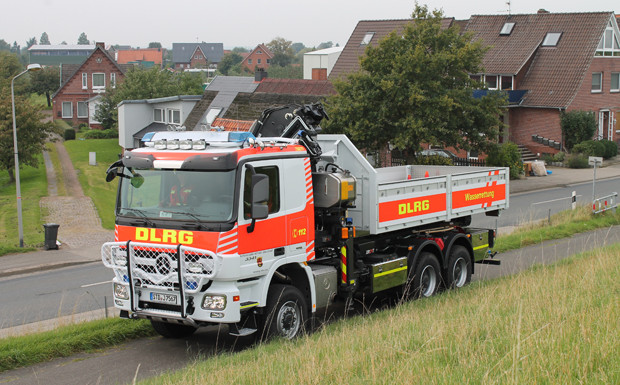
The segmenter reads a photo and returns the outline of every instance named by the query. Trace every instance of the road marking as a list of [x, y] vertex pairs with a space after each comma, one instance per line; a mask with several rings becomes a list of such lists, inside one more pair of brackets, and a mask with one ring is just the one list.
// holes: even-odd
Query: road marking
[[[546, 201], [532, 203], [531, 206], [542, 204], [550, 203], [558, 201], [567, 200], [569, 200], [573, 198], [569, 196], [569, 197], [560, 198]], [[582, 195], [577, 195], [576, 198], [582, 197]]]
[[80, 286], [81, 288], [85, 288], [94, 286], [106, 284], [114, 282], [112, 280], [108, 280], [110, 281], [106, 281], [97, 283], [88, 284]]

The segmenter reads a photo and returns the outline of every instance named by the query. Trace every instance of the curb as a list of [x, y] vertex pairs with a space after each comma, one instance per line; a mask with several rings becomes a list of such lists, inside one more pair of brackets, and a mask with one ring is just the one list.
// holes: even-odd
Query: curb
[[12, 276], [28, 274], [38, 272], [47, 271], [61, 268], [99, 262], [97, 261], [73, 261], [71, 262], [63, 262], [48, 264], [38, 265], [26, 268], [15, 269], [9, 270], [0, 271], [0, 278], [8, 277]]

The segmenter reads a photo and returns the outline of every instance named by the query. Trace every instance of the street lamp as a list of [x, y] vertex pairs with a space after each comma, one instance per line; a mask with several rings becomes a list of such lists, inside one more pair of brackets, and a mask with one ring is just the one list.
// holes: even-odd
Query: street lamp
[[14, 88], [14, 83], [15, 79], [28, 72], [41, 70], [41, 64], [29, 64], [26, 70], [13, 77], [11, 84], [12, 111], [13, 119], [13, 133], [15, 166], [14, 164], [15, 171], [16, 185], [17, 209], [18, 219], [19, 241], [19, 247], [23, 249], [23, 235], [22, 212], [21, 198], [20, 179], [19, 168], [18, 153], [17, 140], [16, 117], [15, 111]]

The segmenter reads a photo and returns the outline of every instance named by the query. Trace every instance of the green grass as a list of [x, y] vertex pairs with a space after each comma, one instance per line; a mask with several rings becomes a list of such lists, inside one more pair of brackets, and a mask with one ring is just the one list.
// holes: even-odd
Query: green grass
[[64, 326], [52, 331], [17, 337], [10, 337], [0, 340], [0, 372], [45, 361], [59, 357], [65, 357], [80, 352], [89, 351], [114, 345], [133, 339], [154, 335], [154, 331], [149, 322], [144, 320], [138, 321], [120, 319], [116, 318], [93, 321], [74, 325]]
[[494, 250], [500, 252], [521, 248], [530, 245], [540, 243], [547, 240], [558, 239], [569, 237], [575, 234], [616, 225], [620, 225], [620, 210], [616, 210], [615, 214], [610, 211], [594, 215], [589, 206], [580, 206], [575, 210], [569, 210], [560, 212], [551, 216], [551, 224], [547, 220], [528, 223], [519, 227], [511, 234], [498, 237]]
[[42, 246], [44, 239], [43, 218], [46, 213], [42, 213], [39, 204], [40, 199], [47, 194], [47, 181], [45, 168], [41, 154], [39, 158], [39, 167], [35, 168], [27, 166], [23, 166], [20, 173], [22, 204], [22, 213], [25, 249], [19, 248], [19, 237], [17, 215], [16, 184], [10, 181], [7, 171], [0, 173], [0, 209], [0, 255], [17, 252], [32, 251], [34, 247]]
[[47, 110], [52, 110], [52, 106], [48, 106], [47, 99], [45, 95], [40, 95], [35, 93], [31, 93], [29, 96], [29, 100], [32, 104], [39, 105], [44, 109]]
[[57, 184], [56, 182], [57, 190], [57, 196], [66, 196], [67, 194], [66, 188], [63, 179], [64, 170], [61, 166], [56, 147], [54, 143], [48, 142], [46, 145], [47, 150], [54, 168]]
[[146, 380], [143, 384], [374, 384], [620, 384], [618, 361], [620, 353], [620, 308], [618, 304], [618, 257], [620, 245], [615, 246], [574, 257], [549, 267], [537, 267], [514, 276], [490, 281], [476, 282], [462, 290], [449, 292], [427, 299], [407, 303], [388, 310], [336, 322], [319, 331], [291, 342], [278, 340], [236, 353], [222, 353], [194, 363], [182, 370]]
[[[121, 153], [121, 148], [118, 144], [118, 139], [93, 139], [89, 140], [74, 140], [63, 142], [69, 154], [75, 168], [78, 173], [78, 178], [85, 195], [89, 196], [93, 201], [97, 209], [102, 222], [102, 226], [107, 229], [114, 229], [114, 215], [116, 191], [118, 184], [118, 180], [109, 183], [105, 182], [105, 172], [109, 165], [118, 159], [118, 154]], [[96, 152], [97, 166], [89, 166], [89, 152]]]

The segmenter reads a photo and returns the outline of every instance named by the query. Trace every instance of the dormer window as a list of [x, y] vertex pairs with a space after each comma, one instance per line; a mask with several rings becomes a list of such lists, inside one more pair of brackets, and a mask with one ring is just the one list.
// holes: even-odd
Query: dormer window
[[620, 46], [619, 42], [620, 38], [617, 34], [613, 25], [610, 21], [600, 41], [596, 52], [596, 56], [620, 56]]
[[545, 37], [545, 38], [542, 43], [543, 48], [544, 47], [556, 47], [562, 34], [561, 32], [549, 32]]
[[375, 33], [376, 32], [367, 32], [364, 37], [360, 45], [368, 45], [372, 39]]
[[503, 26], [500, 32], [500, 35], [510, 35], [515, 25], [515, 23], [513, 22], [506, 22]]

